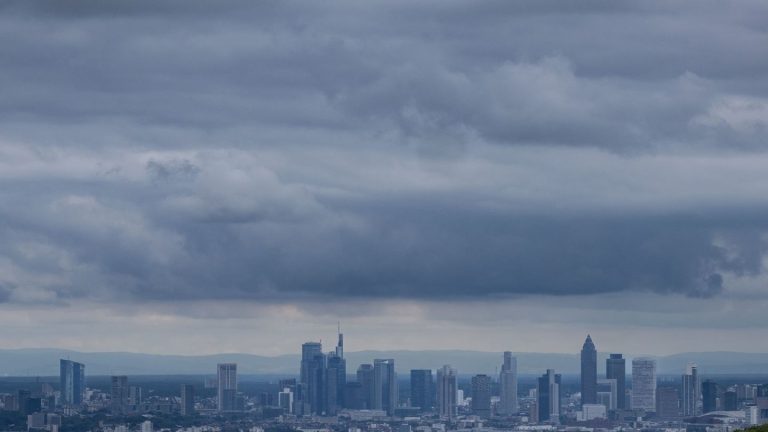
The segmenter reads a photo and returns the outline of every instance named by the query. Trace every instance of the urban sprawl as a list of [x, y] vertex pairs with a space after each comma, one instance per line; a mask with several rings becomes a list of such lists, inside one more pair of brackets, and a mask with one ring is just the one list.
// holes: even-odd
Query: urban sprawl
[[237, 363], [218, 363], [215, 378], [178, 384], [171, 394], [131, 383], [128, 376], [111, 376], [106, 389], [99, 390], [86, 385], [85, 364], [61, 358], [59, 383], [44, 382], [1, 395], [5, 430], [46, 430], [52, 432], [158, 432], [252, 432], [275, 431], [330, 432], [564, 431], [583, 432], [603, 431], [726, 432], [768, 422], [768, 384], [704, 379], [695, 363], [690, 363], [675, 380], [659, 380], [655, 359], [633, 358], [629, 371], [623, 354], [609, 354], [603, 373], [598, 373], [598, 354], [591, 337], [587, 336], [581, 351], [581, 370], [577, 380], [568, 385], [560, 374], [542, 364], [542, 375], [522, 386], [515, 355], [505, 351], [499, 360], [500, 368], [496, 374], [461, 375], [450, 364], [433, 369], [414, 369], [399, 377], [394, 359], [377, 359], [359, 366], [353, 375], [347, 372], [343, 336], [340, 332], [335, 350], [325, 353], [320, 342], [303, 343], [298, 375], [277, 380], [265, 390], [251, 395], [239, 389]]

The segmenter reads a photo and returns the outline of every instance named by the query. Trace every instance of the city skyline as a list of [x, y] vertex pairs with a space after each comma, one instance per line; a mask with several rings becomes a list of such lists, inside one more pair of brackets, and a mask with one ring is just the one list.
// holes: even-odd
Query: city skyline
[[[519, 374], [538, 375], [543, 365], [562, 374], [578, 375], [580, 389], [584, 403], [588, 405], [602, 403], [621, 409], [626, 405], [626, 400], [616, 400], [615, 394], [623, 394], [626, 388], [627, 361], [631, 361], [633, 380], [636, 370], [647, 371], [647, 364], [653, 364], [651, 376], [665, 375], [678, 375], [682, 370], [681, 412], [693, 415], [695, 411], [694, 401], [701, 399], [701, 382], [696, 361], [703, 361], [708, 374], [755, 373], [759, 374], [768, 369], [768, 357], [747, 359], [738, 353], [713, 352], [707, 353], [689, 353], [668, 357], [653, 357], [611, 352], [598, 352], [591, 335], [587, 335], [578, 354], [562, 354], [552, 355], [522, 352], [416, 351], [348, 351], [350, 358], [345, 357], [344, 338], [338, 323], [336, 343], [332, 350], [324, 353], [321, 341], [309, 341], [301, 344], [301, 352], [290, 356], [273, 357], [283, 367], [277, 370], [270, 366], [254, 367], [253, 360], [258, 358], [263, 361], [270, 358], [234, 353], [195, 357], [167, 356], [171, 368], [157, 373], [190, 373], [186, 360], [200, 358], [194, 363], [206, 369], [212, 364], [218, 364], [218, 380], [227, 384], [219, 389], [237, 391], [237, 362], [248, 364], [246, 374], [294, 374], [290, 362], [299, 362], [298, 383], [303, 387], [304, 397], [295, 400], [302, 412], [337, 412], [344, 400], [343, 392], [350, 375], [354, 373], [362, 387], [358, 390], [368, 395], [365, 406], [391, 406], [391, 398], [397, 383], [395, 364], [396, 358], [403, 369], [411, 371], [411, 381], [417, 376], [422, 390], [418, 398], [423, 404], [430, 400], [425, 395], [427, 382], [432, 382], [431, 371], [437, 370], [435, 365], [450, 361], [454, 366], [458, 363], [463, 374], [479, 374], [485, 377], [489, 376], [499, 384], [499, 410], [509, 412], [515, 410], [517, 405]], [[66, 400], [72, 400], [83, 392], [85, 363], [95, 361], [103, 364], [106, 360], [95, 357], [88, 361], [87, 353], [81, 353], [74, 362], [69, 355], [60, 361], [61, 387], [68, 390], [61, 396]], [[131, 363], [146, 363], [134, 353], [114, 353], [119, 364], [120, 355], [128, 355]], [[125, 370], [115, 364], [106, 363], [111, 375]], [[231, 406], [234, 401], [232, 392], [226, 397], [219, 395]], [[55, 355], [55, 351], [42, 351], [38, 354], [45, 356]], [[476, 358], [472, 364], [472, 356], [491, 356], [484, 360]], [[0, 369], [0, 373], [13, 376], [7, 370]], [[428, 376], [414, 375], [425, 371]], [[7, 368], [8, 360], [0, 361]], [[95, 375], [104, 374], [103, 369]]]
[[[181, 383], [179, 397], [151, 396], [145, 399], [145, 388], [129, 384], [128, 375], [110, 375], [109, 398], [85, 385], [85, 364], [60, 358], [60, 388], [58, 392], [48, 383], [42, 383], [40, 393], [21, 388], [16, 395], [0, 395], [5, 411], [15, 410], [28, 416], [27, 424], [38, 427], [61, 424], [60, 415], [108, 410], [114, 417], [153, 412], [191, 417], [216, 413], [220, 416], [254, 413], [254, 407], [284, 416], [280, 420], [316, 422], [319, 417], [368, 421], [405, 419], [454, 423], [458, 420], [475, 422], [490, 419], [513, 425], [530, 424], [562, 425], [595, 421], [599, 424], [643, 421], [673, 424], [706, 422], [723, 416], [736, 419], [736, 423], [753, 425], [768, 422], [768, 384], [731, 384], [735, 378], [721, 375], [700, 381], [699, 365], [687, 362], [678, 381], [659, 377], [656, 359], [632, 358], [631, 387], [625, 390], [626, 364], [622, 353], [611, 353], [605, 363], [605, 379], [598, 378], [596, 346], [590, 334], [584, 340], [579, 358], [580, 376], [575, 386], [548, 364], [538, 364], [539, 368], [547, 367], [546, 372], [531, 382], [531, 377], [526, 378], [527, 395], [521, 397], [517, 376], [517, 356], [508, 350], [500, 354], [501, 371], [498, 377], [478, 372], [462, 378], [456, 368], [446, 364], [436, 369], [411, 369], [409, 378], [399, 380], [395, 359], [376, 358], [360, 365], [354, 375], [347, 372], [344, 351], [344, 337], [339, 324], [336, 345], [326, 352], [320, 342], [307, 341], [300, 346], [300, 360], [296, 362], [293, 378], [282, 376], [276, 386], [277, 392], [259, 394], [257, 403], [238, 387], [238, 363], [217, 363], [217, 378], [202, 380], [202, 391], [215, 388], [215, 398], [195, 399], [195, 384]], [[75, 402], [73, 393], [88, 397]], [[153, 427], [145, 421], [142, 425], [142, 432]], [[407, 387], [406, 398], [399, 387], [404, 383]], [[275, 386], [274, 382], [260, 382], [261, 386]], [[59, 432], [56, 425], [49, 432]], [[187, 383], [191, 377], [182, 376]], [[526, 406], [517, 405], [521, 399]]]
[[768, 0], [618, 0], [275, 0], [2, 0], [0, 9], [0, 426], [10, 432], [768, 432]]

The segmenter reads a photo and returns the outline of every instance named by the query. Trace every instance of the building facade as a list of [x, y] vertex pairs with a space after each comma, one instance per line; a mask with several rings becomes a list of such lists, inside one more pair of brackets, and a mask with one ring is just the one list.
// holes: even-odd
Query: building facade
[[129, 399], [129, 389], [127, 376], [112, 376], [111, 379], [110, 404], [112, 413], [116, 414], [120, 414], [124, 413], [127, 407]]
[[596, 348], [592, 340], [590, 335], [588, 335], [583, 345], [581, 352], [581, 392], [582, 404], [597, 404], [597, 353]]
[[415, 369], [410, 371], [410, 401], [412, 407], [417, 407], [422, 411], [431, 411], [435, 402], [433, 402], [434, 387], [432, 371], [428, 369]]
[[195, 407], [194, 396], [195, 398], [194, 386], [189, 384], [182, 384], [181, 387], [181, 408], [180, 406], [181, 415], [186, 416], [190, 416], [195, 414]]
[[357, 370], [357, 380], [360, 384], [360, 409], [373, 409], [374, 391], [374, 368], [372, 364], [361, 364]]
[[637, 358], [632, 360], [632, 380], [631, 409], [636, 410], [642, 410], [646, 412], [655, 412], [656, 406], [656, 387], [657, 383], [656, 376], [656, 364], [655, 360], [647, 358]]
[[681, 397], [682, 415], [687, 417], [696, 416], [699, 412], [698, 407], [700, 396], [700, 383], [698, 375], [698, 366], [694, 363], [688, 363], [685, 371], [682, 376], [681, 383]]
[[396, 375], [395, 370], [395, 363], [393, 359], [374, 359], [374, 378], [373, 382], [374, 392], [373, 409], [377, 409], [386, 412], [388, 416], [392, 416], [397, 405], [398, 396]]
[[457, 371], [448, 365], [444, 365], [441, 369], [438, 369], [436, 378], [437, 384], [437, 406], [438, 414], [441, 418], [452, 419], [456, 418], [458, 411], [458, 405], [457, 401], [458, 389]]
[[718, 409], [718, 391], [719, 387], [717, 383], [713, 381], [709, 380], [705, 380], [701, 385], [702, 403], [703, 412], [704, 414], [719, 410]]
[[485, 418], [489, 418], [491, 415], [491, 380], [490, 376], [482, 374], [472, 376], [471, 385], [471, 405], [473, 414]]
[[609, 358], [606, 361], [606, 379], [612, 379], [616, 380], [616, 409], [626, 409], [626, 362], [622, 355], [623, 354], [610, 354]]
[[223, 363], [217, 365], [217, 408], [219, 412], [229, 412], [237, 410], [237, 364], [233, 363]]
[[656, 413], [657, 418], [664, 420], [675, 420], [680, 418], [680, 401], [678, 389], [670, 386], [666, 386], [662, 387], [658, 387], [656, 401], [657, 404]]
[[517, 413], [518, 409], [518, 388], [517, 365], [517, 358], [513, 356], [511, 352], [507, 351], [503, 353], [503, 362], [499, 378], [499, 393], [500, 397], [499, 406], [499, 414], [504, 415], [513, 415]]
[[545, 374], [538, 378], [537, 393], [537, 398], [538, 416], [539, 422], [559, 422], [560, 410], [560, 396], [561, 374], [555, 374], [554, 369], [548, 369]]
[[62, 405], [67, 406], [78, 406], [82, 404], [85, 392], [85, 365], [74, 361], [61, 359], [60, 362], [60, 378], [61, 400]]

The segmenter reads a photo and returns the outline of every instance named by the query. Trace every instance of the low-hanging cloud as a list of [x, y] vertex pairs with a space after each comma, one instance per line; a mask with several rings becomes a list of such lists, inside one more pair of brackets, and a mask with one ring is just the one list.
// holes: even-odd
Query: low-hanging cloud
[[744, 3], [738, 12], [715, 2], [621, 4], [614, 2], [588, 2], [575, 5], [546, 2], [430, 3], [395, 2], [263, 3], [133, 2], [126, 4], [79, 2], [7, 2], [0, 10], [0, 53], [4, 60], [0, 106], [0, 276], [4, 302], [31, 302], [201, 299], [490, 298], [539, 294], [557, 296], [637, 291], [711, 298], [725, 291], [729, 279], [751, 279], [763, 274], [767, 210], [763, 196], [768, 104], [768, 38], [763, 30], [768, 10], [761, 2]]

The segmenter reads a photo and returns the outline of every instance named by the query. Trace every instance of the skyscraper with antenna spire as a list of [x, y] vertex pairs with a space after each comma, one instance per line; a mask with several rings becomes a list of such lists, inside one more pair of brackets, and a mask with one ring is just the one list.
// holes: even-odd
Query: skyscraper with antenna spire
[[341, 358], [344, 358], [343, 347], [343, 334], [340, 327], [340, 322], [338, 322], [337, 325], [338, 340], [336, 348], [336, 355]]
[[590, 335], [588, 335], [583, 345], [581, 352], [581, 392], [582, 404], [593, 404], [597, 403], [597, 352]]
[[340, 322], [337, 326], [338, 340], [335, 351], [329, 353], [327, 357], [326, 381], [325, 385], [326, 393], [326, 415], [336, 415], [345, 405], [346, 373], [346, 362], [343, 351], [343, 335], [340, 328]]

